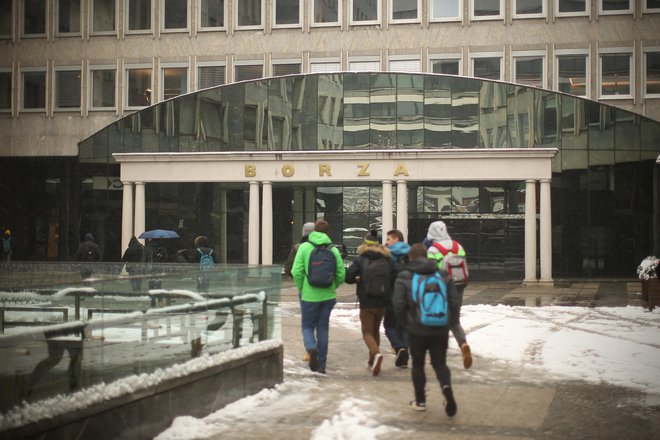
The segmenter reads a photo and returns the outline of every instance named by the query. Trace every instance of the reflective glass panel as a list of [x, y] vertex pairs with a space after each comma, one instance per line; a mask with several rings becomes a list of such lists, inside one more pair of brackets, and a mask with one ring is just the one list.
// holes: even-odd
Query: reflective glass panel
[[0, 109], [5, 110], [11, 109], [12, 99], [12, 72], [0, 72]]
[[38, 71], [36, 72], [23, 72], [23, 103], [22, 108], [27, 109], [45, 109], [46, 87], [46, 71]]
[[472, 60], [473, 64], [473, 74], [475, 77], [488, 79], [499, 80], [501, 79], [501, 57], [484, 57], [482, 58], [475, 58]]
[[407, 147], [414, 148], [421, 148], [424, 143], [424, 87], [423, 77], [417, 75], [397, 74], [397, 147], [403, 148]]
[[473, 0], [474, 14], [475, 18], [476, 17], [500, 16], [501, 12], [500, 8], [501, 6], [500, 0]]
[[447, 77], [442, 77], [426, 76], [424, 79], [424, 87], [425, 91], [424, 100], [424, 145], [431, 148], [446, 147], [451, 146], [452, 132], [452, 101], [451, 78]]
[[515, 65], [515, 82], [521, 84], [542, 88], [543, 86], [543, 56], [534, 56], [532, 57], [517, 57], [514, 59]]
[[448, 59], [444, 60], [431, 60], [432, 72], [435, 73], [445, 74], [458, 75], [459, 73], [459, 68], [460, 60], [456, 59]]
[[80, 0], [58, 0], [57, 4], [58, 22], [58, 33], [80, 33], [80, 19], [81, 15], [80, 4]]
[[452, 142], [454, 147], [461, 148], [473, 148], [478, 146], [478, 122], [479, 109], [478, 105], [480, 86], [480, 81], [472, 80], [466, 78], [452, 77]]
[[130, 31], [143, 30], [147, 30], [151, 29], [151, 0], [128, 0], [128, 28]]
[[396, 74], [372, 74], [371, 79], [370, 108], [370, 142], [372, 148], [394, 148], [396, 145], [396, 111], [397, 107], [396, 100]]
[[151, 95], [151, 68], [144, 68], [142, 69], [127, 69], [128, 76], [127, 101], [128, 106], [146, 106], [152, 104]]
[[[24, 0], [23, 5], [23, 34], [44, 34], [46, 30], [46, 0]], [[9, 15], [11, 18], [11, 13]], [[10, 6], [11, 2], [9, 2]]]
[[337, 23], [339, 20], [339, 0], [313, 0], [313, 23]]
[[631, 0], [601, 0], [602, 4], [602, 11], [626, 11], [631, 9], [630, 4]]
[[558, 9], [560, 13], [581, 12], [586, 11], [586, 0], [558, 0]]
[[260, 64], [252, 64], [248, 65], [235, 65], [235, 81], [245, 81], [254, 79], [258, 79], [263, 77], [263, 66]]
[[368, 148], [369, 144], [370, 112], [370, 75], [361, 75], [348, 73], [344, 75], [344, 142], [345, 148]]
[[262, 23], [262, 0], [241, 0], [234, 5], [237, 8], [238, 26], [260, 26]]
[[483, 82], [481, 86], [479, 101], [480, 109], [480, 122], [479, 127], [480, 143], [480, 147], [493, 148], [504, 147], [508, 145], [507, 132], [507, 128], [506, 85], [502, 85], [497, 83]]
[[343, 146], [343, 116], [342, 112], [343, 102], [343, 76], [338, 74], [319, 76], [318, 91], [318, 149], [341, 149]]
[[12, 1], [4, 1], [0, 2], [0, 36], [10, 36], [12, 33], [13, 24], [12, 7]]
[[620, 54], [605, 54], [601, 55], [601, 95], [630, 95], [630, 72], [632, 55], [628, 53], [622, 53]]
[[183, 29], [187, 28], [187, 0], [164, 0], [164, 29]]
[[115, 30], [115, 0], [93, 0], [93, 15], [92, 28], [94, 32], [111, 32]]
[[530, 14], [541, 14], [543, 11], [543, 0], [515, 0], [515, 13], [519, 15]]
[[298, 24], [300, 21], [300, 0], [275, 0], [275, 25], [287, 25]]
[[614, 109], [615, 117], [615, 150], [638, 150], [640, 145], [641, 127], [641, 123], [640, 116], [630, 112], [616, 108]]
[[537, 104], [535, 107], [537, 110], [534, 142], [536, 146], [543, 147], [551, 147], [558, 146], [559, 134], [559, 119], [558, 98], [555, 93], [535, 90], [535, 99]]
[[596, 102], [588, 102], [586, 109], [587, 121], [589, 128], [589, 150], [614, 150], [614, 111], [613, 107], [602, 105]]
[[557, 57], [558, 69], [558, 89], [563, 92], [581, 96], [586, 95], [586, 83], [587, 55], [563, 55]]
[[532, 112], [534, 107], [533, 103], [534, 97], [533, 90], [527, 88], [511, 86], [509, 89], [507, 100], [507, 126], [510, 146], [516, 148], [523, 148], [532, 146], [530, 143], [529, 123], [530, 119], [530, 112]]
[[359, 22], [366, 21], [364, 22], [374, 21], [378, 21], [379, 0], [352, 0], [352, 22]]
[[432, 18], [437, 19], [441, 19], [458, 18], [462, 4], [461, 0], [432, 0], [431, 6], [432, 6], [431, 14]]
[[200, 9], [201, 19], [200, 26], [203, 27], [225, 27], [224, 18], [225, 0], [200, 0]]
[[660, 52], [647, 52], [645, 55], [646, 66], [645, 64], [645, 94], [660, 94]]
[[297, 74], [301, 73], [301, 63], [289, 63], [285, 64], [281, 63], [277, 63], [272, 65], [273, 76], [279, 76], [284, 75]]
[[562, 150], [573, 149], [586, 149], [588, 144], [588, 132], [587, 121], [585, 111], [585, 101], [580, 99], [568, 96], [562, 96], [561, 101], [561, 127], [562, 131], [561, 136], [561, 142]]
[[392, 0], [392, 20], [414, 20], [419, 18], [418, 4], [418, 0]]

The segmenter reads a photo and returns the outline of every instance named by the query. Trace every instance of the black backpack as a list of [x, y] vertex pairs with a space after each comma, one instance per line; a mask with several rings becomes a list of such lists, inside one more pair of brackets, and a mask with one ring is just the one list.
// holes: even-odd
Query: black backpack
[[330, 287], [333, 283], [335, 278], [337, 261], [335, 256], [332, 250], [333, 244], [318, 246], [314, 244], [314, 248], [310, 254], [308, 265], [308, 269], [307, 278], [310, 285], [316, 287]]
[[389, 259], [384, 257], [383, 257], [372, 260], [367, 258], [361, 274], [361, 282], [363, 285], [363, 290], [367, 296], [380, 297], [388, 297], [391, 292], [391, 268]]

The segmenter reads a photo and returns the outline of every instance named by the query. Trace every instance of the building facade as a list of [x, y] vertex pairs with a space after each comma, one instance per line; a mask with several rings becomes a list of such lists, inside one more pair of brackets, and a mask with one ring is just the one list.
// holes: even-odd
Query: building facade
[[[660, 2], [653, 0], [247, 0], [4, 0], [0, 2], [0, 179], [5, 202], [0, 209], [0, 225], [13, 229], [20, 259], [67, 259], [86, 230], [95, 232], [108, 260], [120, 258], [125, 187], [116, 153], [173, 153], [299, 151], [304, 162], [314, 150], [335, 151], [339, 158], [363, 150], [395, 150], [409, 159], [418, 150], [457, 150], [470, 158], [470, 149], [555, 149], [549, 178], [465, 173], [465, 178], [405, 178], [408, 239], [420, 240], [429, 221], [439, 217], [446, 219], [455, 235], [471, 246], [474, 266], [489, 277], [528, 278], [525, 272], [525, 200], [532, 181], [537, 192], [546, 178], [552, 181], [552, 272], [555, 277], [633, 275], [638, 259], [658, 250], [658, 142], [654, 120], [660, 119]], [[226, 262], [247, 262], [255, 258], [254, 244], [249, 241], [250, 182], [188, 179], [169, 181], [162, 175], [145, 186], [145, 227], [162, 227], [210, 235], [227, 245]], [[373, 175], [374, 180], [352, 179], [335, 182], [273, 183], [273, 220], [274, 230], [272, 258], [277, 264], [297, 238], [297, 224], [323, 214], [336, 225], [334, 236], [352, 248], [368, 228], [385, 226], [387, 180], [393, 181], [395, 206], [399, 199], [397, 177]], [[283, 80], [251, 81], [271, 76], [363, 71], [379, 73], [290, 76]], [[132, 180], [134, 198], [141, 192]]]

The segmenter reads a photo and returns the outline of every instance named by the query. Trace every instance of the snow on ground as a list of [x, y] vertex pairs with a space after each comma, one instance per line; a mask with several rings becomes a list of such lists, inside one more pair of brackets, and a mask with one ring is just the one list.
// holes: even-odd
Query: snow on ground
[[[521, 367], [542, 373], [543, 380], [582, 380], [594, 383], [603, 383], [633, 388], [660, 396], [660, 310], [650, 313], [638, 307], [602, 308], [557, 307], [521, 307], [477, 305], [462, 307], [462, 321], [474, 354], [504, 366]], [[319, 396], [316, 374], [301, 369], [299, 360], [285, 359], [285, 382], [279, 386], [242, 399], [202, 419], [183, 417], [176, 418], [171, 427], [158, 436], [156, 440], [182, 440], [220, 436], [237, 420], [259, 420], [266, 416], [275, 417], [290, 414], [300, 407], [296, 402], [306, 402]], [[314, 430], [312, 438], [316, 440], [373, 438], [397, 428], [372, 423], [370, 403], [351, 396], [338, 404], [336, 411]], [[358, 309], [338, 306], [332, 313], [332, 324], [359, 331]]]

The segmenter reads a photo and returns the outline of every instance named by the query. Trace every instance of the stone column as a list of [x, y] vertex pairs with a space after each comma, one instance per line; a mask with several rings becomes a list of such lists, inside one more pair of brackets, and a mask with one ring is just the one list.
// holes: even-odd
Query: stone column
[[259, 249], [260, 245], [259, 226], [259, 182], [255, 181], [251, 181], [249, 184], [249, 197], [248, 230], [248, 264], [255, 265], [259, 263]]
[[525, 190], [525, 220], [524, 231], [525, 255], [524, 259], [525, 271], [524, 283], [537, 283], [536, 263], [537, 261], [536, 252], [536, 233], [537, 229], [536, 222], [536, 182], [533, 180], [527, 180]]
[[145, 231], [145, 224], [146, 226], [145, 217], [146, 206], [145, 203], [145, 184], [142, 182], [135, 182], [135, 209], [134, 234], [138, 236]]
[[386, 239], [386, 235], [388, 231], [393, 229], [393, 217], [392, 194], [392, 181], [386, 180], [382, 182], [382, 238], [383, 244]]
[[122, 227], [121, 244], [120, 255], [122, 255], [127, 247], [130, 240], [134, 233], [133, 228], [134, 220], [133, 197], [133, 186], [132, 182], [122, 182], [123, 193], [122, 212]]
[[272, 265], [273, 255], [273, 219], [272, 196], [272, 183], [269, 181], [265, 181], [261, 184], [263, 185], [262, 204], [262, 217], [261, 221], [262, 229], [262, 238], [261, 242], [262, 248], [262, 252], [261, 265]]
[[401, 231], [403, 235], [405, 242], [408, 238], [408, 201], [407, 186], [406, 181], [402, 180], [397, 180], [397, 229]]
[[549, 283], [553, 283], [552, 272], [552, 230], [551, 217], [552, 213], [551, 208], [551, 179], [544, 179], [540, 181], [540, 270], [540, 282]]

